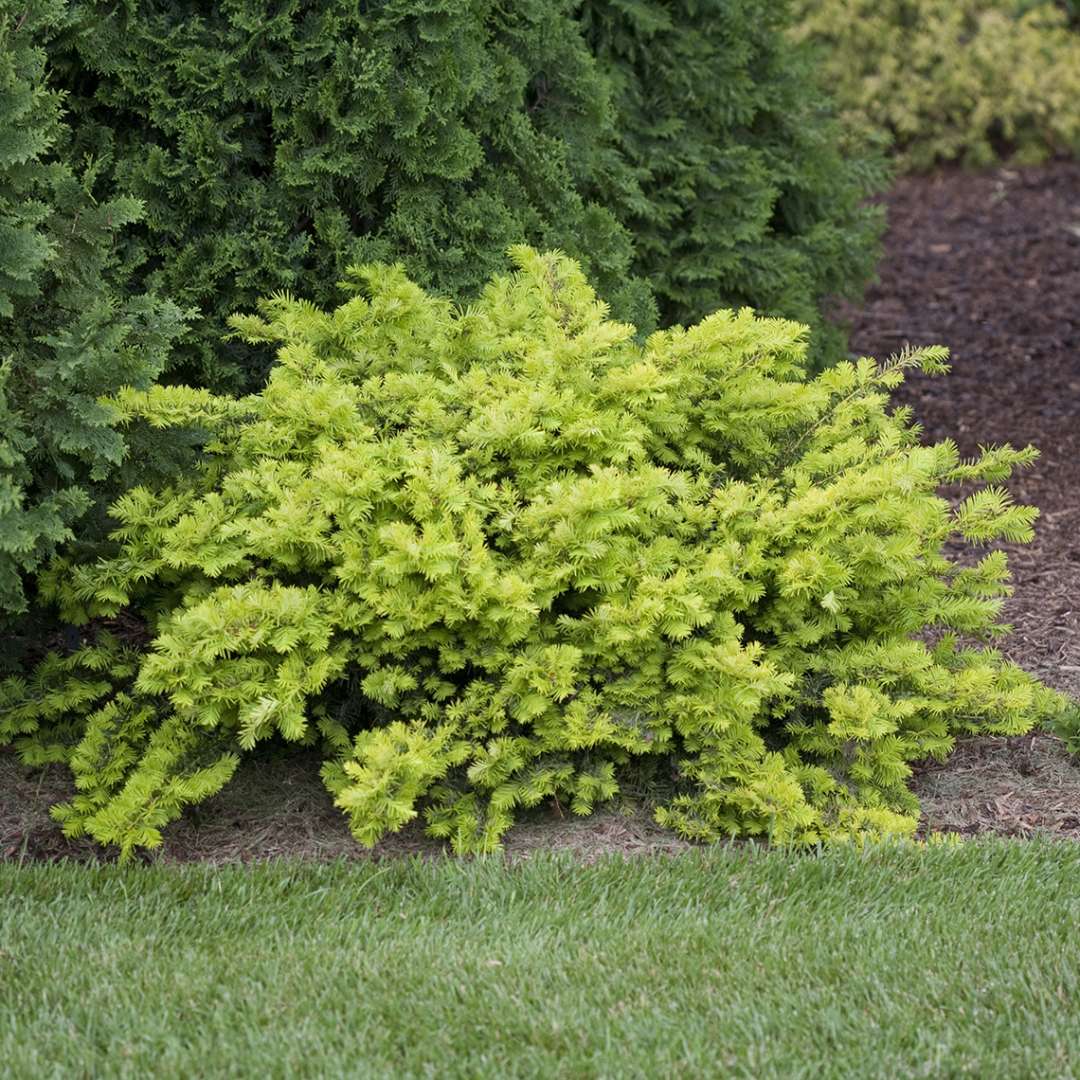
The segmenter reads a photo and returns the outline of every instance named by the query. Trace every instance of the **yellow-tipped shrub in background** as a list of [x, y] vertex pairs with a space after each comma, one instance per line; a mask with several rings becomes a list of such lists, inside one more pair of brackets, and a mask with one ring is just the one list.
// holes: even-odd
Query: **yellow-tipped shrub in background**
[[1051, 2], [1020, 3], [1015, 0], [796, 0], [797, 37], [818, 43], [823, 77], [855, 126], [887, 132], [903, 167], [916, 170], [951, 161], [979, 167], [1001, 159], [1031, 164], [1053, 156], [1080, 152], [1080, 33], [1070, 27], [1067, 12]]

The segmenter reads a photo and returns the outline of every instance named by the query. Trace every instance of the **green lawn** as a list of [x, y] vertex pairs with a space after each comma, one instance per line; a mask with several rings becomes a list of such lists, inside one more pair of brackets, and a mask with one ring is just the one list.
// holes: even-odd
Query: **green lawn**
[[925, 850], [894, 848], [813, 856], [725, 851], [584, 865], [545, 857], [509, 868], [501, 860], [180, 867], [0, 866], [0, 1074], [6, 1077], [90, 1076], [775, 1077], [1080, 1077], [1080, 845], [997, 841]]

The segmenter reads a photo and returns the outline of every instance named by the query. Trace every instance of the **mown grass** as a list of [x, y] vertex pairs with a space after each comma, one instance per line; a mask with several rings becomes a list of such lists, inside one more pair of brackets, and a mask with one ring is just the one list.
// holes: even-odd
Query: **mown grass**
[[891, 848], [810, 856], [725, 850], [584, 865], [544, 856], [510, 867], [500, 860], [314, 864], [286, 863], [228, 867], [0, 866], [0, 1071], [4, 1076], [485, 1077], [1072, 1077], [1080, 1075], [1080, 845], [995, 841], [924, 850]]

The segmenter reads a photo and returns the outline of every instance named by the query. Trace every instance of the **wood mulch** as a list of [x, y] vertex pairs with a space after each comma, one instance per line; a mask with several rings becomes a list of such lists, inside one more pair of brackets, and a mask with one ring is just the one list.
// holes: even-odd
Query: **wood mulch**
[[[954, 371], [947, 379], [914, 376], [900, 395], [933, 440], [952, 436], [966, 455], [987, 443], [1036, 444], [1043, 452], [1038, 464], [1009, 485], [1017, 498], [1043, 509], [1033, 545], [1009, 547], [1016, 587], [1006, 612], [1015, 629], [1003, 651], [1055, 687], [1080, 697], [1080, 163], [1059, 163], [1044, 167], [969, 174], [954, 172], [901, 179], [886, 199], [891, 222], [879, 279], [859, 308], [848, 308], [854, 352], [885, 358], [906, 344], [948, 344]], [[964, 739], [947, 763], [921, 766], [913, 783], [923, 803], [923, 831], [1080, 838], [1080, 763], [1051, 735], [1038, 733], [1016, 738]], [[221, 862], [285, 856], [313, 858], [364, 857], [321, 785], [315, 757], [268, 754], [245, 765], [227, 789], [168, 829], [160, 856], [169, 861]], [[5, 750], [0, 753], [0, 859], [110, 859], [86, 841], [65, 839], [48, 817], [48, 806], [70, 795], [70, 782], [59, 768], [29, 773]], [[651, 822], [640, 808], [577, 820], [550, 807], [512, 832], [507, 846], [510, 856], [526, 858], [531, 850], [561, 848], [588, 859], [605, 852], [652, 853], [680, 850], [686, 845]], [[413, 828], [379, 845], [375, 856], [435, 855], [441, 847]]]
[[[335, 807], [318, 774], [322, 759], [316, 752], [267, 746], [245, 757], [235, 777], [220, 794], [193, 808], [165, 830], [162, 848], [139, 856], [145, 861], [227, 863], [283, 858], [301, 858], [314, 861], [406, 857], [437, 858], [446, 852], [444, 844], [425, 835], [419, 822], [382, 841], [371, 851], [360, 846], [348, 831], [346, 817]], [[612, 851], [626, 855], [671, 853], [689, 848], [689, 844], [654, 822], [645, 808], [631, 803], [605, 809], [585, 819], [551, 803], [528, 813], [505, 838], [504, 855], [511, 860], [525, 859], [537, 851], [563, 851], [586, 863]], [[85, 838], [67, 839], [48, 815], [50, 805], [69, 799], [73, 790], [67, 769], [57, 766], [31, 771], [22, 766], [10, 750], [0, 750], [0, 861], [46, 861], [113, 862], [116, 852], [104, 850]]]
[[[948, 173], [901, 179], [887, 198], [889, 229], [878, 281], [858, 309], [848, 308], [853, 352], [885, 358], [905, 345], [946, 344], [951, 350], [952, 373], [943, 379], [914, 375], [897, 397], [914, 411], [929, 440], [952, 437], [966, 456], [991, 443], [1034, 444], [1042, 451], [1037, 465], [1009, 482], [1015, 498], [1041, 508], [1034, 544], [1007, 546], [1016, 586], [1005, 613], [1015, 630], [1002, 646], [1006, 655], [1058, 689], [1080, 697], [1080, 163], [1058, 163], [1038, 168], [1000, 169], [980, 174]], [[1080, 839], [1080, 760], [1067, 754], [1057, 739], [1042, 734], [1012, 739], [966, 739], [946, 764], [921, 767], [914, 783], [924, 810], [924, 829], [1028, 835], [1036, 831]]]

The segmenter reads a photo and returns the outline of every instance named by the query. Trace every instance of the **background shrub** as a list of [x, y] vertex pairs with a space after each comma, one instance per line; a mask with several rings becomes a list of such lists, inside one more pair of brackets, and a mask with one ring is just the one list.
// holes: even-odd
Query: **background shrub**
[[1077, 16], [1073, 6], [1033, 0], [796, 0], [797, 40], [817, 43], [824, 81], [857, 128], [885, 131], [892, 139], [903, 166], [924, 170], [939, 162], [958, 161], [980, 167], [1001, 158], [1034, 163], [1054, 155], [1080, 153], [1080, 36], [1070, 26]]
[[[921, 446], [904, 410], [890, 411], [888, 394], [911, 364], [940, 370], [945, 351], [930, 349], [885, 364], [844, 362], [813, 379], [805, 376], [805, 329], [728, 310], [636, 343], [633, 327], [611, 321], [572, 261], [516, 249], [519, 273], [495, 279], [476, 302], [460, 309], [424, 293], [396, 267], [353, 272], [354, 296], [332, 313], [283, 297], [233, 324], [251, 343], [278, 345], [277, 362], [262, 393], [240, 400], [178, 386], [123, 392], [115, 403], [124, 420], [201, 427], [212, 434], [203, 468], [167, 486], [133, 488], [114, 504], [116, 555], [90, 564], [56, 565], [46, 580], [68, 618], [83, 624], [134, 609], [149, 623], [148, 645], [102, 638], [77, 654], [51, 657], [35, 677], [0, 683], [0, 739], [14, 740], [27, 760], [69, 760], [80, 792], [58, 815], [67, 831], [122, 846], [155, 845], [165, 822], [227, 781], [240, 754], [268, 737], [325, 744], [325, 779], [359, 839], [369, 844], [424, 812], [431, 832], [463, 851], [491, 850], [519, 810], [555, 795], [581, 814], [617, 794], [621, 772], [633, 760], [659, 760], [678, 786], [657, 817], [692, 838], [758, 834], [793, 842], [913, 831], [917, 806], [905, 783], [911, 760], [947, 753], [957, 732], [1017, 733], [1062, 711], [1063, 700], [989, 649], [1009, 580], [1003, 551], [963, 569], [944, 554], [950, 538], [1025, 540], [1036, 513], [993, 485], [1035, 453], [1001, 448], [964, 463], [951, 443]], [[957, 508], [936, 493], [942, 483], [979, 485]]]
[[[844, 157], [836, 128], [807, 82], [804, 62], [782, 34], [781, 6], [757, 0], [691, 6], [534, 0], [506, 6], [487, 0], [283, 3], [52, 0], [28, 6], [0, 0], [0, 47], [5, 93], [0, 109], [0, 209], [7, 240], [0, 293], [0, 615], [26, 607], [25, 581], [80, 520], [80, 538], [97, 537], [95, 510], [126, 482], [121, 470], [127, 448], [96, 399], [122, 385], [144, 386], [158, 374], [221, 390], [258, 389], [266, 375], [266, 357], [237, 339], [222, 341], [227, 316], [280, 289], [332, 303], [334, 282], [356, 261], [402, 259], [414, 278], [446, 295], [467, 299], [501, 266], [509, 243], [525, 240], [576, 254], [617, 314], [647, 331], [660, 320], [697, 318], [718, 306], [748, 304], [818, 325], [824, 295], [858, 288], [870, 271], [879, 218], [857, 202], [877, 174], [874, 161], [854, 150]], [[193, 434], [172, 430], [158, 440], [137, 425], [126, 432], [141, 470], [182, 466]], [[3, 623], [0, 664], [43, 630], [24, 620]], [[821, 357], [838, 355], [838, 340], [820, 332]]]
[[881, 170], [864, 154], [839, 152], [839, 135], [797, 49], [783, 35], [786, 7], [771, 0], [714, 0], [704, 3], [543, 0], [501, 5], [491, 0], [395, 0], [370, 6], [342, 0], [204, 3], [71, 0], [77, 24], [52, 54], [57, 86], [66, 91], [81, 154], [93, 153], [114, 194], [141, 199], [148, 210], [127, 254], [141, 269], [136, 278], [202, 313], [182, 356], [185, 376], [217, 389], [260, 386], [265, 370], [241, 341], [220, 344], [227, 316], [278, 290], [289, 289], [325, 304], [348, 264], [400, 259], [417, 281], [455, 299], [476, 295], [515, 241], [564, 250], [578, 258], [616, 314], [646, 331], [661, 321], [696, 319], [720, 306], [745, 304], [817, 324], [824, 294], [857, 289], [870, 274], [880, 217], [857, 203]]
[[0, 662], [18, 631], [7, 616], [27, 608], [23, 574], [34, 570], [72, 535], [72, 526], [90, 510], [124, 459], [125, 443], [111, 425], [112, 415], [96, 399], [123, 386], [146, 386], [162, 369], [169, 349], [182, 329], [181, 311], [172, 303], [157, 301], [130, 283], [130, 266], [118, 240], [141, 213], [139, 201], [119, 193], [102, 194], [100, 163], [74, 152], [71, 131], [62, 119], [60, 93], [48, 83], [46, 49], [67, 24], [66, 5], [58, 0], [28, 4], [0, 2], [0, 446]]
[[843, 356], [843, 335], [820, 317], [823, 298], [857, 291], [873, 273], [882, 221], [880, 209], [861, 205], [864, 195], [885, 185], [883, 162], [860, 145], [846, 143], [832, 117], [832, 106], [819, 89], [809, 51], [793, 48], [787, 34], [791, 17], [787, 2], [762, 3], [757, 0], [679, 0], [663, 4], [633, 0], [586, 0], [580, 12], [589, 44], [611, 82], [618, 121], [618, 149], [637, 177], [643, 199], [625, 200], [623, 189], [601, 194], [634, 234], [637, 272], [654, 284], [663, 325], [694, 323], [720, 307], [752, 306], [761, 313], [785, 316], [811, 326], [814, 358]]

